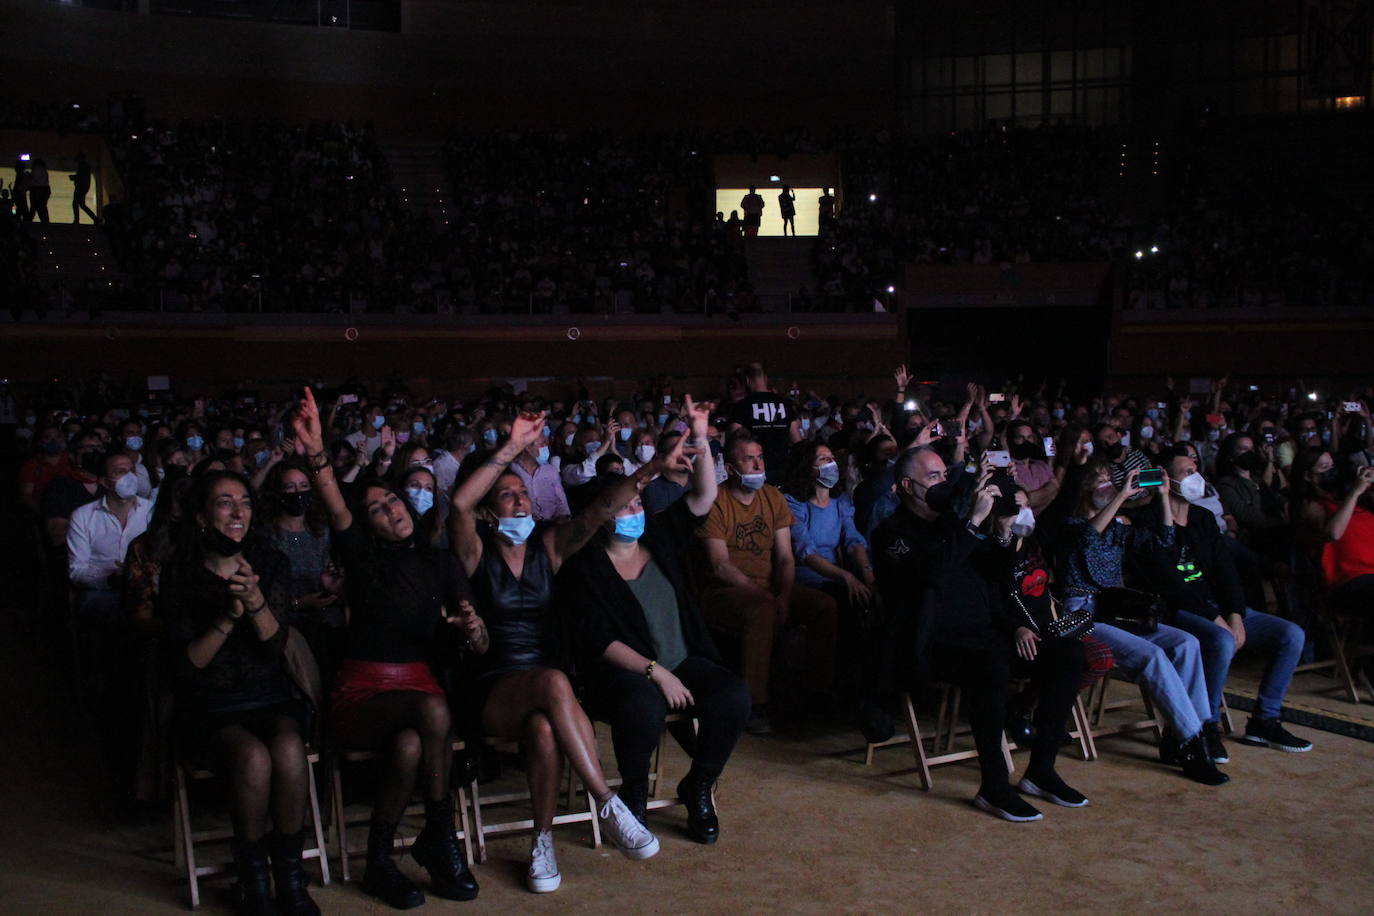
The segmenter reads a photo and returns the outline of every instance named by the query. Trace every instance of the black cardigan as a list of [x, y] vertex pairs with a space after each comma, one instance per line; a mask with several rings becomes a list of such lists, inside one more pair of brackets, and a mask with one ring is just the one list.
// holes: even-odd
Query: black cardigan
[[[656, 654], [644, 611], [625, 580], [616, 571], [604, 547], [594, 542], [577, 553], [561, 570], [558, 580], [565, 606], [573, 613], [580, 674], [594, 682], [611, 668], [602, 657], [607, 647], [617, 639], [651, 660]], [[685, 641], [690, 655], [702, 656], [720, 664], [721, 659], [700, 612], [688, 571], [687, 556], [689, 531], [704, 519], [693, 515], [681, 499], [668, 509], [647, 518], [642, 543], [674, 590]]]

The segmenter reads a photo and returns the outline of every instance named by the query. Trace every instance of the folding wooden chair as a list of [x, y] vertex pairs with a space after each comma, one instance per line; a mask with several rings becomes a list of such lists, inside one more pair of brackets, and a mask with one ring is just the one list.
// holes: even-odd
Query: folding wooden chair
[[[472, 834], [475, 844], [475, 859], [478, 864], [486, 861], [485, 837], [534, 830], [533, 818], [521, 818], [493, 823], [485, 823], [482, 809], [528, 801], [531, 797], [528, 790], [483, 795], [476, 780], [471, 784]], [[590, 822], [592, 830], [592, 847], [598, 849], [601, 843], [600, 827], [595, 799], [590, 792], [585, 792], [586, 810], [572, 810], [574, 793], [571, 773], [567, 773], [565, 813], [555, 815], [553, 822], [555, 826], [572, 823]], [[520, 743], [517, 738], [484, 737], [484, 745], [500, 752], [520, 754]]]
[[[649, 777], [649, 798], [646, 806], [647, 810], [656, 810], [682, 804], [672, 791], [666, 796], [661, 795], [666, 784], [666, 769], [664, 752], [667, 742], [671, 736], [667, 726], [681, 721], [690, 721], [695, 734], [699, 729], [699, 720], [684, 713], [669, 713], [664, 722], [665, 727], [659, 736], [659, 740], [653, 755]], [[616, 777], [606, 781], [610, 787], [617, 787], [623, 784], [623, 779]]]
[[[365, 823], [370, 819], [370, 812], [366, 814], [356, 813], [350, 816], [346, 810], [342, 772], [344, 765], [377, 760], [380, 755], [374, 751], [336, 749], [331, 755], [331, 794], [333, 814], [331, 828], [336, 854], [339, 860], [341, 880], [348, 883], [351, 879], [350, 859], [366, 854], [366, 846], [349, 845], [348, 826]], [[476, 779], [466, 786], [459, 784], [455, 789], [455, 835], [462, 841], [465, 859], [470, 866], [475, 863], [472, 839], [473, 833], [469, 820], [469, 792], [476, 793]], [[398, 836], [393, 839], [393, 849], [405, 849], [414, 843], [415, 836]], [[408, 806], [403, 814], [408, 817], [414, 817], [424, 812], [422, 803]], [[466, 749], [463, 740], [453, 739], [451, 749], [456, 754]]]
[[[959, 688], [946, 683], [933, 685], [940, 697], [934, 732], [931, 737], [932, 753], [927, 754], [924, 741], [918, 722], [914, 703], [909, 693], [902, 693], [900, 700], [906, 713], [908, 732], [906, 736], [896, 736], [884, 742], [869, 744], [866, 754], [866, 765], [871, 765], [874, 752], [880, 748], [909, 742], [923, 791], [931, 791], [933, 784], [930, 770], [936, 767], [977, 758], [977, 749], [953, 750], [961, 695]], [[1012, 772], [1011, 746], [1002, 731], [1000, 735], [1002, 750], [1008, 771]]]
[[[193, 830], [188, 788], [190, 782], [214, 778], [214, 774], [208, 770], [191, 767], [178, 757], [174, 762], [173, 824], [176, 865], [184, 870], [188, 883], [191, 909], [197, 908], [200, 903], [199, 878], [224, 874], [232, 872], [232, 861], [221, 860], [211, 864], [200, 864], [197, 857], [197, 844], [225, 843], [232, 839], [232, 830], [225, 828], [197, 832]], [[319, 762], [319, 754], [307, 749], [309, 812], [315, 840], [314, 846], [303, 849], [302, 859], [318, 859], [320, 867], [321, 883], [327, 887], [331, 880], [313, 766]]]

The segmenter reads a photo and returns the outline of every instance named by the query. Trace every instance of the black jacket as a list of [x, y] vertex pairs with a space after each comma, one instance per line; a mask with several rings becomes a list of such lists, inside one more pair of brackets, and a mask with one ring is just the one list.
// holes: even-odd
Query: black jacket
[[[557, 582], [562, 601], [573, 617], [579, 675], [593, 683], [610, 669], [601, 656], [611, 643], [619, 640], [649, 659], [656, 655], [644, 611], [632, 591], [615, 569], [604, 547], [594, 541], [569, 560], [561, 571]], [[693, 515], [682, 500], [646, 519], [646, 529], [641, 541], [673, 588], [688, 652], [720, 663], [721, 659], [700, 611], [687, 560], [689, 531], [703, 519]]]
[[1172, 611], [1186, 610], [1208, 619], [1235, 614], [1245, 617], [1246, 605], [1242, 584], [1229, 548], [1212, 512], [1199, 506], [1189, 506], [1186, 525], [1176, 526], [1173, 543], [1138, 554], [1133, 569], [1137, 586], [1161, 594]]

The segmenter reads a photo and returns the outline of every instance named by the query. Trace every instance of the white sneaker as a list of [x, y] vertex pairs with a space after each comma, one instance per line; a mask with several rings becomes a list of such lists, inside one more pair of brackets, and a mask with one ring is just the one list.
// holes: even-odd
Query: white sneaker
[[562, 882], [558, 866], [551, 831], [539, 831], [535, 835], [531, 848], [531, 863], [527, 878], [528, 888], [535, 893], [547, 893], [557, 890]]
[[613, 794], [599, 812], [602, 831], [613, 844], [619, 847], [626, 857], [636, 860], [648, 859], [659, 851], [659, 840], [643, 826], [617, 795]]

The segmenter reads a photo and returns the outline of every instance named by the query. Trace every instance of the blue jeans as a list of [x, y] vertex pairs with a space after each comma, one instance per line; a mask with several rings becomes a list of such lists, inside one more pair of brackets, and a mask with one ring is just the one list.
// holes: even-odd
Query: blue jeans
[[[1145, 636], [1137, 636], [1119, 628], [1097, 622], [1091, 634], [1107, 644], [1112, 650], [1115, 667], [1131, 681], [1142, 685], [1179, 740], [1185, 742], [1198, 734], [1208, 713], [1208, 702], [1199, 641], [1187, 633], [1173, 627], [1161, 625], [1156, 632]], [[1071, 612], [1091, 606], [1093, 597], [1070, 597], [1065, 605]]]
[[[1278, 718], [1294, 670], [1299, 661], [1304, 641], [1303, 630], [1292, 622], [1272, 615], [1247, 609], [1244, 624], [1246, 633], [1245, 650], [1255, 650], [1268, 656], [1268, 662], [1260, 681], [1257, 701], [1253, 717], [1263, 719]], [[1196, 636], [1201, 646], [1210, 710], [1207, 722], [1219, 721], [1223, 690], [1236, 649], [1235, 640], [1229, 629], [1199, 615], [1180, 611], [1174, 625]]]

